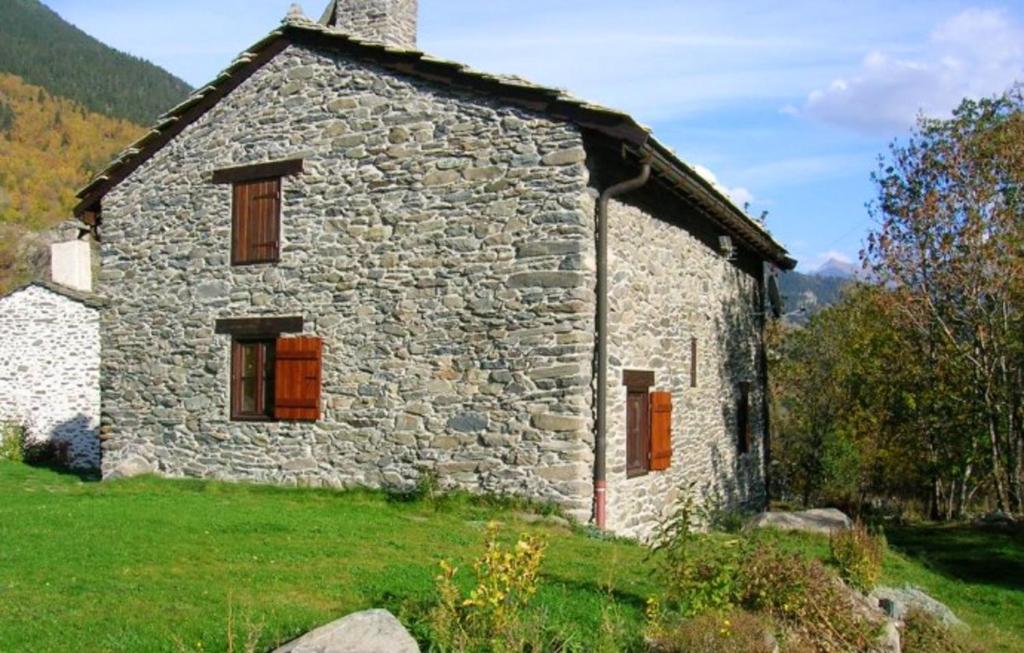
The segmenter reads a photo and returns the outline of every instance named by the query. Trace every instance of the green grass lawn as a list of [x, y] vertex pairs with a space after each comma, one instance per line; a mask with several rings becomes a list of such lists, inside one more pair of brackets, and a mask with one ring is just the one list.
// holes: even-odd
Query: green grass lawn
[[[603, 608], [613, 599], [630, 629], [640, 633], [644, 601], [658, 590], [645, 549], [629, 542], [600, 540], [557, 525], [523, 523], [509, 510], [458, 499], [436, 503], [394, 501], [379, 493], [295, 490], [149, 478], [101, 484], [49, 471], [0, 462], [0, 652], [92, 651], [225, 651], [229, 613], [241, 635], [247, 620], [263, 623], [261, 645], [266, 649], [352, 611], [372, 607], [387, 607], [415, 628], [414, 617], [432, 598], [438, 559], [450, 559], [465, 571], [481, 550], [486, 520], [499, 519], [510, 538], [523, 531], [542, 533], [549, 543], [538, 600], [551, 625], [586, 650], [600, 628]], [[890, 532], [890, 542], [899, 551], [887, 560], [885, 583], [914, 582], [948, 604], [1000, 651], [1024, 651], [1024, 557], [1019, 536], [931, 527]], [[776, 535], [780, 542], [818, 556], [828, 551], [824, 538]]]
[[525, 530], [542, 533], [549, 541], [539, 598], [552, 624], [583, 644], [597, 631], [610, 588], [627, 621], [639, 625], [645, 599], [656, 587], [643, 563], [645, 549], [629, 543], [600, 541], [557, 526], [523, 524], [510, 512], [498, 513], [467, 501], [402, 503], [377, 493], [298, 490], [147, 478], [111, 483], [81, 482], [77, 477], [0, 462], [0, 652], [23, 651], [224, 651], [229, 610], [241, 633], [246, 618], [264, 623], [262, 642], [266, 649], [352, 611], [386, 606], [401, 617], [432, 598], [439, 559], [450, 559], [466, 573], [481, 550], [486, 521], [496, 517], [505, 523], [509, 538]]

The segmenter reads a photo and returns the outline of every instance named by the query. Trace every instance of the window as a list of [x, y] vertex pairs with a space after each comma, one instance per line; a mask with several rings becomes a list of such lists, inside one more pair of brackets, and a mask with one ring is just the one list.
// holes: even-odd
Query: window
[[698, 385], [698, 362], [697, 358], [698, 354], [698, 342], [696, 337], [692, 337], [690, 345], [690, 386], [695, 389]]
[[623, 383], [626, 387], [626, 471], [629, 478], [645, 475], [650, 471], [663, 471], [670, 467], [672, 454], [671, 439], [672, 405], [670, 392], [650, 392], [650, 387], [654, 385], [654, 376], [652, 372], [632, 371], [628, 370], [623, 373]]
[[281, 178], [235, 182], [233, 188], [232, 221], [232, 265], [243, 265], [278, 262], [280, 257], [280, 206]]
[[232, 265], [245, 265], [276, 262], [280, 260], [281, 242], [281, 209], [282, 180], [285, 176], [300, 174], [303, 170], [303, 162], [300, 158], [215, 170], [211, 181], [216, 184], [232, 184]]
[[322, 341], [311, 337], [277, 338], [236, 337], [232, 342], [231, 386], [230, 393], [231, 419], [237, 421], [317, 421], [320, 416]]
[[739, 455], [750, 453], [751, 447], [750, 400], [750, 382], [744, 382], [739, 385], [739, 392], [737, 400], [736, 418], [737, 432], [737, 447]]
[[274, 418], [274, 400], [275, 340], [237, 340], [232, 343], [232, 371], [231, 416], [232, 420], [266, 420]]

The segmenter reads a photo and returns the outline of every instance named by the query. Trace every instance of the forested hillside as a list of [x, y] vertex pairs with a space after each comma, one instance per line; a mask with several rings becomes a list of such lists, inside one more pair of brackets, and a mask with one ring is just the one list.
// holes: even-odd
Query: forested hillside
[[783, 295], [787, 322], [803, 325], [813, 315], [839, 301], [843, 288], [851, 283], [851, 279], [813, 274], [804, 274], [796, 271], [783, 274], [780, 279], [780, 289]]
[[89, 112], [82, 105], [70, 100], [53, 96], [43, 88], [27, 84], [16, 76], [0, 73], [0, 294], [35, 272], [31, 260], [39, 255], [34, 250], [45, 245], [32, 237], [32, 233], [47, 229], [70, 217], [76, 191], [119, 150], [141, 135], [143, 128], [127, 121]]
[[110, 48], [62, 19], [38, 0], [1, 0], [0, 5], [0, 71], [20, 76], [27, 82], [47, 89], [51, 94], [78, 101], [91, 111], [144, 124], [152, 122], [155, 117], [183, 100], [191, 90], [186, 83], [162, 69], [148, 62]]
[[76, 191], [116, 153], [135, 140], [156, 117], [185, 98], [190, 90], [187, 84], [153, 64], [112, 49], [68, 23], [38, 0], [0, 0], [0, 295], [18, 283], [40, 274], [46, 263], [46, 244], [57, 236], [45, 232], [70, 217]]

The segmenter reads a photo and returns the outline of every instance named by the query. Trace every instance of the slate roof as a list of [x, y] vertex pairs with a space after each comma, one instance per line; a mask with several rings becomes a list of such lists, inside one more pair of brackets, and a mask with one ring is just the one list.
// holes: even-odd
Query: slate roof
[[663, 177], [733, 237], [782, 269], [792, 269], [796, 264], [783, 246], [720, 191], [653, 136], [649, 128], [641, 125], [626, 113], [579, 99], [562, 90], [538, 85], [518, 77], [485, 73], [456, 62], [437, 58], [417, 50], [404, 49], [360, 39], [304, 18], [289, 17], [284, 23], [245, 51], [211, 82], [195, 91], [190, 97], [161, 116], [148, 133], [124, 150], [77, 195], [80, 201], [75, 210], [76, 217], [93, 209], [103, 196], [189, 125], [289, 45], [301, 45], [330, 49], [366, 59], [389, 70], [457, 88], [473, 90], [500, 98], [505, 103], [574, 123], [618, 140], [639, 159], [651, 159], [654, 176]]
[[38, 287], [62, 296], [92, 308], [101, 308], [107, 304], [106, 300], [100, 296], [93, 293], [80, 291], [46, 280], [40, 280], [42, 279], [29, 282], [15, 288], [5, 295], [0, 296], [1, 301], [31, 287]]

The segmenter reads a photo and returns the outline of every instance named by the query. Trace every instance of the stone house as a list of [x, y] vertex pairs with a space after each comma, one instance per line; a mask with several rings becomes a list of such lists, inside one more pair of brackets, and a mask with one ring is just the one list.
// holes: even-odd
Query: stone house
[[100, 351], [99, 328], [102, 300], [91, 293], [90, 246], [85, 240], [52, 245], [52, 281], [36, 281], [17, 289], [0, 299], [0, 410], [0, 421], [25, 427], [30, 442], [53, 442], [59, 455], [74, 469], [95, 469], [100, 466], [100, 445], [98, 435], [100, 416]]
[[76, 213], [101, 239], [103, 374], [103, 469], [152, 468], [168, 475], [331, 486], [407, 486], [429, 471], [445, 485], [558, 502], [572, 517], [643, 537], [681, 488], [691, 483], [727, 502], [763, 503], [766, 414], [763, 339], [767, 278], [795, 263], [770, 235], [627, 115], [516, 78], [484, 74], [416, 50], [416, 0], [336, 0], [318, 23], [294, 12], [213, 81], [171, 112], [80, 193]]

